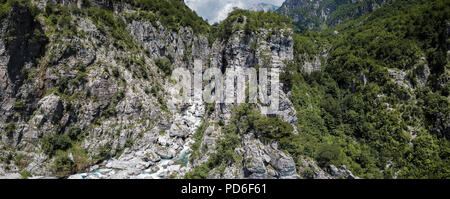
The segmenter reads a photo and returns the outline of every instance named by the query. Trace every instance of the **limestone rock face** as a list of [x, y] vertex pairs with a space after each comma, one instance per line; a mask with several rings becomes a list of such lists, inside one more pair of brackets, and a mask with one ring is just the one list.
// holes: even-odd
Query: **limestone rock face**
[[332, 176], [325, 171], [320, 167], [318, 165], [315, 161], [310, 158], [303, 157], [302, 156], [300, 160], [301, 164], [300, 168], [298, 172], [302, 179], [332, 179]]
[[[43, 16], [34, 16], [28, 7], [15, 4], [7, 18], [1, 21], [0, 36], [0, 125], [0, 157], [16, 156], [24, 152], [23, 164], [0, 162], [0, 178], [16, 178], [18, 172], [29, 171], [33, 178], [53, 178], [57, 175], [53, 168], [56, 157], [44, 153], [42, 139], [47, 135], [55, 135], [65, 143], [69, 139], [72, 152], [65, 154], [76, 166], [76, 173], [68, 177], [72, 179], [113, 179], [134, 178], [143, 179], [182, 178], [185, 174], [208, 160], [216, 151], [217, 140], [223, 137], [223, 126], [229, 124], [236, 103], [208, 105], [194, 98], [190, 103], [184, 104], [172, 98], [170, 94], [178, 92], [174, 84], [157, 64], [157, 59], [168, 59], [172, 68], [183, 68], [194, 72], [194, 60], [201, 60], [204, 70], [215, 66], [226, 75], [235, 75], [249, 68], [261, 67], [279, 69], [281, 73], [294, 56], [292, 30], [286, 28], [276, 32], [262, 28], [255, 32], [235, 31], [226, 39], [209, 40], [205, 35], [196, 33], [189, 27], [181, 27], [176, 30], [166, 27], [162, 23], [129, 16], [138, 11], [131, 5], [109, 1], [93, 0], [93, 6], [109, 10], [117, 19], [126, 21], [124, 31], [126, 42], [114, 38], [111, 30], [91, 17], [73, 14], [68, 22], [74, 34], [62, 34], [63, 29], [47, 23]], [[266, 143], [251, 134], [240, 136], [241, 146], [233, 150], [236, 154], [242, 157], [242, 161], [229, 166], [222, 171], [215, 169], [209, 174], [210, 178], [301, 178], [293, 158], [279, 150], [276, 143]], [[295, 133], [301, 133], [296, 130], [297, 115], [292, 103], [280, 84], [280, 106], [277, 115], [284, 121], [292, 125]], [[43, 10], [49, 2], [85, 8], [83, 1], [36, 0], [32, 3]], [[199, 147], [201, 153], [192, 158], [194, 145]], [[224, 91], [224, 96], [236, 96], [236, 91]], [[200, 140], [195, 133], [202, 128], [204, 132]], [[259, 102], [256, 106], [261, 112], [265, 105]], [[336, 171], [337, 175], [351, 176], [343, 171]], [[6, 150], [7, 146], [15, 147], [13, 151]], [[9, 37], [15, 29], [15, 37]]]
[[359, 179], [358, 177], [353, 175], [351, 171], [347, 170], [345, 166], [343, 166], [339, 169], [334, 166], [335, 165], [330, 165], [328, 169], [330, 174], [335, 177], [337, 178], [352, 179]]
[[[33, 85], [23, 85], [26, 78], [24, 73], [36, 63], [34, 59], [39, 58], [43, 52], [43, 47], [46, 42], [45, 36], [40, 35], [42, 31], [41, 25], [34, 20], [30, 10], [27, 6], [23, 6], [16, 2], [12, 6], [11, 10], [6, 20], [0, 21], [1, 26], [0, 31], [1, 40], [0, 41], [0, 88], [2, 92], [0, 92], [0, 109], [2, 113], [0, 116], [0, 123], [6, 123], [11, 121], [14, 113], [18, 109], [27, 113], [36, 105], [37, 86]], [[22, 103], [19, 98], [26, 99], [30, 103]], [[33, 41], [30, 37], [34, 37]], [[16, 104], [16, 110], [14, 109]]]
[[300, 177], [296, 172], [295, 163], [292, 158], [288, 156], [284, 153], [275, 148], [270, 145], [265, 145], [258, 140], [252, 135], [245, 135], [243, 139], [244, 157], [244, 168], [245, 176], [249, 178], [257, 179], [274, 178], [288, 178], [297, 179]]

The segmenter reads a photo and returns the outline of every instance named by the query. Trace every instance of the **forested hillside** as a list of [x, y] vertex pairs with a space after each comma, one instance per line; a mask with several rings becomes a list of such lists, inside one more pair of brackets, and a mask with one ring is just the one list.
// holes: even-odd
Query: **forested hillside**
[[[371, 13], [321, 32], [309, 32], [295, 36], [295, 62], [290, 65], [285, 78], [286, 84], [292, 91], [292, 100], [296, 107], [298, 116], [299, 135], [280, 142], [290, 154], [301, 154], [316, 158], [322, 164], [344, 164], [359, 176], [366, 178], [448, 178], [450, 170], [449, 157], [449, 119], [450, 115], [449, 98], [449, 54], [450, 2], [445, 0], [429, 1], [406, 0], [389, 4]], [[312, 62], [319, 56], [322, 69], [308, 74], [303, 71], [305, 62]]]
[[383, 6], [388, 3], [395, 1], [396, 0], [315, 0], [311, 1], [307, 0], [286, 0], [280, 8], [276, 12], [282, 15], [288, 16], [294, 20], [293, 24], [294, 24], [297, 31], [304, 32], [310, 30], [323, 30], [327, 28], [341, 23], [349, 19], [354, 19], [371, 12]]

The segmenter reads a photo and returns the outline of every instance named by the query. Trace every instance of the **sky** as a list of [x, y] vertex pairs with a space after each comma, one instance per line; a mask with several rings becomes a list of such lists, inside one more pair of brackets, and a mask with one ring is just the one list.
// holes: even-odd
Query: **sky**
[[205, 19], [207, 19], [210, 24], [221, 21], [227, 17], [228, 13], [232, 11], [234, 7], [236, 7], [244, 9], [251, 5], [259, 3], [267, 3], [272, 4], [280, 7], [285, 0], [184, 0], [188, 7], [189, 7]]

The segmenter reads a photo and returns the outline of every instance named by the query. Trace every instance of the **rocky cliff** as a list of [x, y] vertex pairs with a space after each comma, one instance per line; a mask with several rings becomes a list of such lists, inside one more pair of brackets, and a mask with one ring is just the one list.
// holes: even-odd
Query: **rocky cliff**
[[[193, 71], [195, 60], [201, 60], [205, 68], [217, 67], [223, 70], [264, 66], [284, 69], [293, 58], [293, 41], [292, 30], [288, 28], [277, 31], [261, 28], [255, 32], [235, 31], [226, 39], [211, 39], [209, 35], [198, 31], [189, 26], [173, 27], [158, 14], [147, 10], [132, 1], [119, 2], [111, 1], [53, 1], [41, 0], [24, 3], [13, 3], [6, 17], [1, 19], [0, 40], [0, 101], [1, 151], [0, 176], [8, 178], [28, 177], [111, 178], [183, 178], [185, 174], [204, 163], [216, 150], [216, 141], [224, 136], [223, 127], [231, 122], [235, 105], [193, 103], [184, 106], [170, 99], [170, 93], [174, 92], [174, 82], [169, 80], [170, 71], [179, 66]], [[297, 169], [296, 164], [290, 156], [279, 149], [276, 142], [267, 142], [258, 137], [254, 131], [238, 137], [239, 144], [235, 151], [240, 159], [222, 171], [213, 168], [208, 174], [208, 178], [298, 178], [307, 176]], [[296, 112], [289, 98], [290, 93], [281, 93], [280, 119], [293, 127], [292, 133], [296, 133]], [[317, 166], [315, 162], [305, 160], [305, 164], [313, 165], [315, 174], [308, 177], [333, 177]], [[193, 156], [192, 145], [201, 144], [201, 155]], [[334, 168], [330, 174], [337, 176], [348, 176], [347, 172], [341, 172]], [[193, 135], [201, 130], [204, 135], [200, 138]], [[234, 22], [236, 26], [247, 23], [239, 20]]]

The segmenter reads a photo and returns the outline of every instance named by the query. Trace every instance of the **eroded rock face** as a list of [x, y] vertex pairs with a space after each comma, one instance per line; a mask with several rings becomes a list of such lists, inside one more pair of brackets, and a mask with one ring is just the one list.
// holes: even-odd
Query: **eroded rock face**
[[346, 169], [345, 165], [344, 165], [339, 169], [333, 165], [330, 165], [328, 168], [328, 172], [333, 176], [336, 178], [353, 179], [359, 179], [359, 177], [353, 175], [352, 172]]
[[298, 179], [299, 177], [296, 172], [295, 163], [292, 158], [275, 148], [270, 145], [265, 145], [263, 144], [251, 134], [244, 136], [243, 141], [243, 146], [244, 152], [243, 156], [244, 168], [245, 177], [256, 179], [275, 178], [289, 178]]
[[406, 77], [407, 73], [403, 71], [396, 69], [388, 69], [389, 75], [392, 80], [399, 86], [407, 89], [411, 89], [412, 87], [411, 83], [410, 82]]
[[319, 58], [317, 57], [315, 57], [314, 60], [310, 61], [305, 61], [304, 67], [304, 71], [309, 74], [315, 71], [321, 71], [321, 67], [322, 65]]
[[301, 157], [300, 160], [301, 164], [300, 168], [298, 172], [302, 179], [332, 179], [332, 176], [325, 171], [320, 167], [318, 165], [315, 161], [310, 158], [305, 157]]
[[388, 69], [388, 73], [392, 81], [401, 87], [410, 90], [412, 90], [426, 86], [429, 77], [431, 73], [428, 63], [425, 57], [421, 57], [417, 64], [414, 65], [414, 66], [407, 70], [393, 69]]
[[62, 120], [64, 108], [64, 106], [60, 97], [54, 95], [50, 95], [41, 99], [38, 103], [38, 109], [30, 120], [30, 124], [27, 131], [26, 131], [24, 136], [24, 140], [31, 142], [37, 142], [43, 137], [45, 133], [52, 132], [57, 132], [60, 130], [59, 124], [62, 124], [64, 127], [64, 120]]

